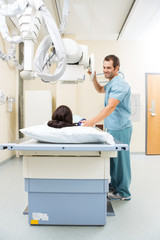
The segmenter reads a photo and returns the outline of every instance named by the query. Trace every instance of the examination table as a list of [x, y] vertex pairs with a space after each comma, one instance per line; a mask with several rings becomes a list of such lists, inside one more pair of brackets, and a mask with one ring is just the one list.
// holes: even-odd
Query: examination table
[[110, 145], [106, 143], [76, 144], [61, 144], [45, 143], [39, 142], [33, 139], [21, 141], [14, 143], [1, 144], [1, 149], [18, 150], [20, 155], [23, 155], [23, 173], [25, 185], [25, 189], [28, 193], [28, 214], [29, 224], [34, 225], [106, 225], [107, 204], [107, 193], [109, 189], [109, 159], [112, 157], [116, 157], [117, 151], [123, 151], [128, 150], [128, 145], [115, 141], [116, 145]]

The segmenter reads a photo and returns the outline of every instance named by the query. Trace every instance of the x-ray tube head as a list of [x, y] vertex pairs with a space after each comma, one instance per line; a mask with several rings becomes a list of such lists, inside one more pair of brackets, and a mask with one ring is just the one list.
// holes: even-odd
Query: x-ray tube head
[[62, 39], [63, 41], [64, 46], [66, 53], [67, 58], [67, 62], [68, 64], [72, 64], [79, 63], [79, 62], [81, 59], [83, 55], [82, 50], [79, 44], [73, 40], [71, 39], [66, 38]]

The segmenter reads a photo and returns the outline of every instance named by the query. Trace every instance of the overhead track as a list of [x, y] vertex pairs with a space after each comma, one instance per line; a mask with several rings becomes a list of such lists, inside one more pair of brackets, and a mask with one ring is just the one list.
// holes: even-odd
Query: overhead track
[[119, 39], [122, 35], [131, 17], [134, 11], [137, 4], [138, 0], [134, 0], [131, 6], [131, 8], [130, 8], [128, 13], [122, 26], [118, 35], [117, 40], [119, 40]]

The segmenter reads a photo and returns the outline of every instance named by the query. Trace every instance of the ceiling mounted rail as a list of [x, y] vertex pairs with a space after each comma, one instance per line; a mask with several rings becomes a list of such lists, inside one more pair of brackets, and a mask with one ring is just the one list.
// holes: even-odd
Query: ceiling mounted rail
[[118, 35], [117, 40], [119, 40], [119, 39], [122, 35], [129, 21], [129, 20], [131, 17], [134, 11], [137, 4], [138, 0], [134, 0], [128, 13], [122, 26]]

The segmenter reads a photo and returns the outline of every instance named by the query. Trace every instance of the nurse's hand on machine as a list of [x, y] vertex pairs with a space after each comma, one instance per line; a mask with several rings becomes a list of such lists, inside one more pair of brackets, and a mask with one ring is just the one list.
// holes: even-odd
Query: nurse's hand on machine
[[[91, 77], [92, 73], [89, 69], [87, 73], [88, 73]], [[94, 74], [93, 78], [96, 77], [96, 71], [94, 71]]]
[[82, 126], [87, 127], [94, 127], [95, 123], [91, 120], [85, 120], [81, 121], [82, 123], [81, 127]]

